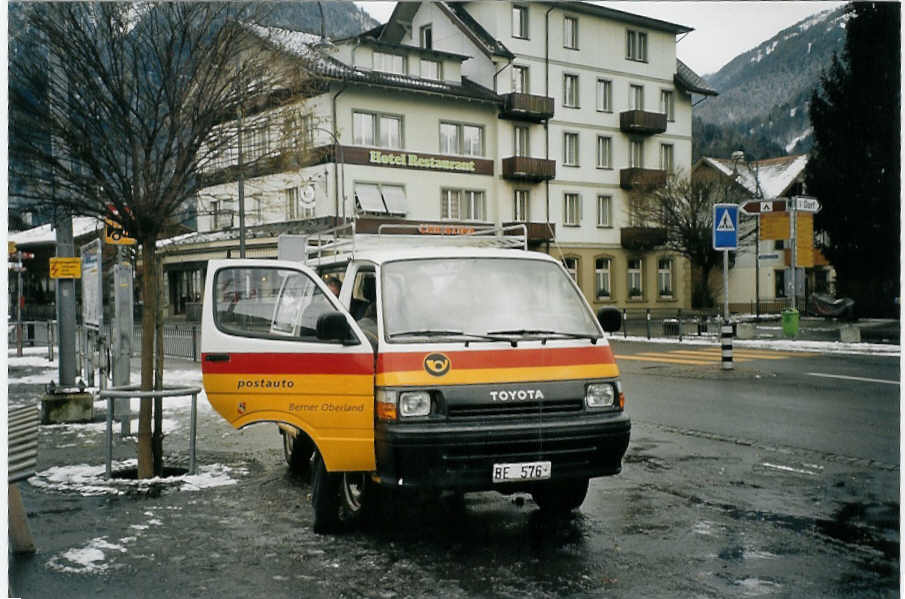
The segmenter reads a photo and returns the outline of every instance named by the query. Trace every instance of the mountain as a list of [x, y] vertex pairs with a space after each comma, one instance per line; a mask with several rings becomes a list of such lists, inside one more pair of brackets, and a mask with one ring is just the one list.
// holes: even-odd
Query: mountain
[[694, 156], [729, 156], [733, 150], [741, 148], [752, 158], [763, 158], [808, 152], [812, 145], [808, 107], [811, 95], [818, 86], [822, 72], [831, 64], [834, 53], [841, 53], [845, 43], [846, 6], [833, 10], [826, 10], [781, 31], [770, 39], [733, 59], [716, 73], [703, 76], [721, 94], [696, 105], [694, 112]]
[[324, 24], [327, 37], [337, 39], [353, 36], [377, 26], [379, 23], [352, 1], [329, 1], [325, 2], [274, 2], [268, 8], [267, 15], [261, 24], [320, 34], [322, 24], [319, 5], [323, 8]]

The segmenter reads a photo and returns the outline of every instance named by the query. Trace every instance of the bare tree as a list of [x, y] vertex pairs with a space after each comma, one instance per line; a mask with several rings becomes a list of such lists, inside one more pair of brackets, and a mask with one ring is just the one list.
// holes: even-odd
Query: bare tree
[[711, 308], [714, 304], [714, 296], [710, 284], [710, 273], [721, 264], [721, 253], [713, 249], [713, 205], [719, 203], [738, 203], [746, 195], [738, 185], [725, 178], [711, 178], [694, 182], [680, 172], [670, 173], [665, 185], [638, 189], [630, 196], [628, 207], [631, 221], [660, 231], [661, 246], [687, 258], [692, 265], [693, 305]]
[[[311, 84], [311, 76], [303, 61], [294, 61], [291, 68], [273, 69], [276, 47], [260, 43], [262, 31], [251, 37], [245, 24], [259, 19], [266, 3], [95, 3], [67, 2], [28, 5], [27, 24], [39, 37], [43, 52], [24, 52], [11, 56], [10, 73], [11, 128], [10, 133], [11, 170], [35, 183], [17, 190], [21, 201], [74, 215], [114, 217], [141, 245], [143, 314], [142, 318], [141, 389], [150, 390], [154, 384], [153, 352], [159, 301], [159, 267], [156, 244], [168, 230], [179, 223], [204, 181], [201, 171], [237, 142], [238, 127], [224, 126], [241, 109], [262, 112], [298, 95], [298, 90]], [[142, 399], [139, 415], [138, 475], [142, 478], [152, 476], [151, 400]]]

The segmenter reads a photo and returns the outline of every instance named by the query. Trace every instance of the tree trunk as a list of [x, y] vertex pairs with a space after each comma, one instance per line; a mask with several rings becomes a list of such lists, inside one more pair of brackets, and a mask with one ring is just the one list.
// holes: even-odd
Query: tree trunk
[[[155, 360], [155, 374], [154, 389], [163, 390], [164, 344], [163, 317], [161, 312], [163, 283], [162, 276], [155, 275], [158, 279], [158, 305], [156, 311], [157, 316], [155, 326], [156, 349]], [[152, 447], [154, 476], [163, 476], [163, 438], [162, 423], [163, 419], [162, 410], [163, 399], [157, 396], [153, 401], [153, 426]]]
[[[158, 287], [156, 245], [156, 236], [151, 235], [142, 240], [142, 261], [143, 265], [142, 294], [143, 309], [142, 314], [141, 382], [141, 390], [146, 391], [154, 390], [154, 361], [155, 327], [158, 303]], [[151, 425], [152, 417], [152, 398], [141, 398], [140, 403], [138, 433], [138, 478], [150, 478], [154, 475], [153, 462]]]

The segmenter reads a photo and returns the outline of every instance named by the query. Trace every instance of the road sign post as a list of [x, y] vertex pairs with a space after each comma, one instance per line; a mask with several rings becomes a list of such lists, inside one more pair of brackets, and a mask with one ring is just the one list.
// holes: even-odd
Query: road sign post
[[[723, 285], [724, 307], [724, 321], [721, 330], [722, 339], [721, 343], [722, 355], [721, 365], [723, 370], [729, 370], [733, 369], [732, 356], [731, 325], [729, 321], [729, 298], [728, 252], [737, 250], [738, 244], [738, 228], [739, 206], [735, 204], [715, 204], [713, 210], [713, 249], [723, 252]], [[724, 335], [727, 328], [730, 332], [729, 336]]]

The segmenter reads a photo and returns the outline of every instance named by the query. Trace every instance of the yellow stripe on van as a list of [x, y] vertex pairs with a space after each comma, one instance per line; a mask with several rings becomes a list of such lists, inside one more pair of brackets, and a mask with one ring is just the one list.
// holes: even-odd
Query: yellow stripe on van
[[618, 366], [614, 364], [586, 364], [582, 365], [517, 368], [454, 369], [439, 377], [428, 374], [425, 370], [395, 371], [378, 374], [376, 378], [376, 386], [439, 386], [463, 384], [484, 384], [541, 381], [610, 378], [619, 376]]

